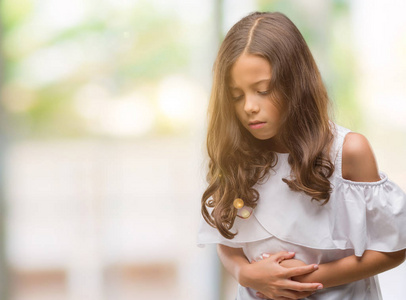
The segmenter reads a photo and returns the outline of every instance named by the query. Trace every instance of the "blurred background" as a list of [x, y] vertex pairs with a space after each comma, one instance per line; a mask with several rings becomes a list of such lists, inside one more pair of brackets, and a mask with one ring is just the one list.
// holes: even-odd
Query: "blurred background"
[[[211, 85], [211, 70], [220, 42], [231, 25], [252, 11], [280, 11], [292, 19], [306, 39], [317, 62], [335, 108], [335, 122], [367, 136], [374, 150], [381, 170], [406, 191], [406, 21], [404, 14], [406, 3], [402, 0], [376, 1], [352, 0], [213, 0], [205, 1], [189, 0], [0, 0], [0, 96], [0, 298], [6, 300], [51, 300], [204, 299], [234, 299], [236, 283], [222, 269], [217, 259], [214, 247], [196, 248], [196, 236], [200, 215], [200, 198], [205, 186], [205, 147], [206, 111]], [[385, 299], [403, 299], [406, 294], [406, 269], [404, 265], [379, 276]]]

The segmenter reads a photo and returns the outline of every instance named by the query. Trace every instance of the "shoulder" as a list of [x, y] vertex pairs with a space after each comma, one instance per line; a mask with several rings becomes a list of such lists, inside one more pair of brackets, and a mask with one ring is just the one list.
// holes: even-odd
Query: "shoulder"
[[380, 180], [376, 159], [370, 144], [366, 137], [361, 134], [353, 132], [349, 132], [345, 137], [342, 150], [342, 177], [349, 180], [361, 182], [371, 182]]

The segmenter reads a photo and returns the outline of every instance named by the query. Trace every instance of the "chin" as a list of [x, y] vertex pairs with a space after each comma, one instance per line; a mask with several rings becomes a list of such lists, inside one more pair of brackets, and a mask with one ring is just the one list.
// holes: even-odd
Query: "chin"
[[253, 135], [256, 139], [261, 140], [268, 140], [274, 137], [275, 136], [268, 136], [270, 135], [265, 136], [261, 135], [262, 136], [257, 135]]

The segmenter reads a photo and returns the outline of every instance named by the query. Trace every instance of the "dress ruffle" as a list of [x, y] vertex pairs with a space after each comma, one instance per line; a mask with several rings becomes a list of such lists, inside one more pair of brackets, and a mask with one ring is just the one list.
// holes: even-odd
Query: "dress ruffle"
[[242, 248], [246, 242], [250, 242], [262, 240], [270, 237], [270, 233], [264, 228], [261, 225], [252, 214], [249, 219], [244, 219], [236, 218], [235, 222], [231, 231], [235, 233], [238, 232], [238, 234], [232, 239], [228, 239], [222, 236], [217, 229], [214, 228], [207, 224], [203, 218], [201, 218], [199, 231], [198, 232], [198, 243], [197, 243], [199, 247], [204, 247], [205, 244], [222, 244], [230, 247], [237, 248]]
[[336, 169], [330, 180], [333, 187], [329, 202], [324, 205], [316, 201], [311, 201], [310, 197], [304, 193], [291, 191], [287, 184], [281, 180], [290, 176], [290, 167], [288, 163], [288, 155], [280, 154], [277, 165], [270, 172], [268, 180], [255, 186], [260, 196], [257, 206], [248, 220], [237, 218], [231, 231], [238, 232], [234, 239], [226, 239], [218, 231], [207, 224], [202, 217], [198, 237], [198, 245], [218, 243], [237, 248], [243, 248], [245, 243], [254, 242], [274, 237], [286, 242], [309, 248], [330, 250], [335, 249], [353, 249], [356, 256], [362, 256], [365, 250], [372, 250], [384, 252], [393, 252], [406, 248], [406, 195], [401, 188], [389, 179], [385, 173], [379, 172], [381, 181], [373, 182], [354, 182], [341, 178], [341, 148], [343, 140], [349, 130], [335, 124], [336, 128], [333, 159], [335, 160]]
[[[198, 237], [198, 246], [211, 243], [218, 243], [237, 248], [243, 247], [245, 243], [257, 241], [272, 237], [294, 244], [315, 249], [353, 249], [356, 256], [361, 256], [365, 250], [372, 250], [384, 252], [392, 252], [406, 248], [406, 195], [396, 184], [389, 180], [386, 173], [380, 173], [381, 180], [376, 182], [354, 182], [340, 178], [335, 178], [332, 182], [335, 187], [328, 203], [322, 206], [317, 201], [310, 201], [309, 197], [303, 193], [290, 191], [287, 185], [283, 184], [275, 185], [265, 183], [257, 188], [261, 196], [253, 215], [247, 220], [237, 218], [231, 231], [238, 232], [234, 239], [229, 240], [223, 237], [216, 229], [211, 227], [202, 219]], [[271, 180], [275, 180], [280, 176], [275, 175]], [[276, 199], [275, 195], [280, 195]]]

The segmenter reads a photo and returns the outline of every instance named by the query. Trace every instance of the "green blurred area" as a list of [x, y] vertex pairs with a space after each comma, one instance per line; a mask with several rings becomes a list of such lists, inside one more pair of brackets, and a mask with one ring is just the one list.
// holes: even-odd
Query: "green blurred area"
[[[157, 93], [159, 81], [172, 74], [186, 72], [191, 65], [193, 48], [187, 36], [187, 26], [173, 13], [165, 13], [147, 1], [136, 1], [130, 6], [114, 5], [108, 2], [90, 2], [82, 7], [74, 7], [74, 1], [65, 25], [56, 19], [61, 12], [53, 11], [54, 7], [45, 10], [40, 1], [26, 0], [19, 1], [3, 0], [0, 7], [3, 26], [4, 83], [2, 94], [2, 102], [13, 123], [12, 135], [23, 137], [67, 137], [106, 136], [110, 134], [94, 130], [95, 125], [89, 125], [89, 118], [83, 114], [83, 97], [91, 97], [86, 92], [89, 87], [97, 87], [103, 90], [103, 96], [92, 92], [94, 107], [100, 107], [104, 105], [98, 97], [104, 97], [106, 101], [113, 102], [136, 92], [145, 98], [157, 116], [152, 127], [143, 135], [169, 135], [184, 134], [180, 127], [160, 112]], [[257, 0], [258, 10], [280, 11], [288, 15], [302, 32], [316, 58], [334, 105], [340, 108], [337, 121], [356, 130], [361, 124], [362, 120], [355, 96], [354, 88], [356, 81], [354, 70], [356, 66], [349, 43], [348, 12], [348, 3], [342, 0], [328, 1], [326, 23], [315, 22], [312, 15], [303, 13], [301, 6], [294, 1], [271, 1]], [[98, 123], [103, 122], [103, 118], [99, 116]], [[52, 22], [60, 24], [54, 27]]]
[[[4, 0], [1, 9], [4, 30], [3, 49], [5, 64], [4, 74], [5, 80], [2, 96], [2, 102], [14, 123], [14, 134], [33, 137], [72, 136], [82, 136], [90, 134], [85, 121], [78, 111], [78, 103], [74, 101], [82, 89], [91, 83], [101, 86], [112, 100], [135, 90], [147, 89], [147, 93], [154, 89], [158, 80], [172, 73], [184, 70], [189, 62], [187, 46], [182, 36], [181, 23], [171, 15], [160, 13], [146, 1], [138, 1], [130, 8], [120, 8], [106, 5], [92, 6], [74, 23], [60, 28], [50, 29], [52, 18], [52, 10], [39, 14], [38, 2], [28, 0], [22, 1]], [[156, 105], [155, 95], [149, 95], [147, 100]], [[153, 130], [160, 131], [158, 125]]]

